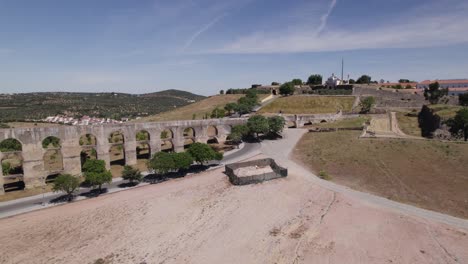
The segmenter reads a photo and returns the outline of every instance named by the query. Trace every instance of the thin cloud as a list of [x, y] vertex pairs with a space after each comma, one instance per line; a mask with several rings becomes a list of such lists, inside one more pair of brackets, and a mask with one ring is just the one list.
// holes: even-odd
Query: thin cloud
[[370, 26], [362, 30], [325, 30], [328, 17], [336, 4], [332, 1], [328, 12], [323, 15], [319, 27], [311, 28], [298, 27], [274, 32], [258, 32], [240, 38], [217, 49], [212, 50], [207, 53], [232, 54], [252, 54], [283, 53], [313, 52], [389, 48], [407, 48], [432, 47], [468, 43], [468, 18], [466, 14], [468, 8], [459, 8], [467, 6], [458, 6], [458, 9], [448, 13], [436, 14], [428, 12], [418, 16], [402, 18], [396, 18], [393, 23], [373, 28]]
[[201, 28], [196, 32], [188, 39], [186, 43], [182, 49], [182, 52], [188, 49], [197, 38], [202, 34], [213, 26], [217, 23], [224, 17], [226, 16], [226, 13], [220, 15]]
[[329, 7], [328, 12], [321, 16], [320, 21], [321, 22], [317, 30], [317, 35], [319, 35], [325, 28], [327, 24], [329, 16], [330, 16], [337, 3], [337, 0], [332, 0]]

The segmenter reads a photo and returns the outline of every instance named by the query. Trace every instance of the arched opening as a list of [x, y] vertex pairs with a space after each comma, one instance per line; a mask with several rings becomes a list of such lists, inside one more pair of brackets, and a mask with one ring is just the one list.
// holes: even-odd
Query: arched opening
[[188, 149], [190, 146], [190, 145], [194, 143], [194, 140], [191, 138], [186, 138], [184, 141], [184, 149]]
[[151, 157], [151, 151], [150, 146], [148, 143], [144, 143], [140, 142], [138, 143], [137, 144], [136, 150], [137, 160], [137, 168], [141, 171], [148, 171], [147, 162]]
[[136, 135], [136, 141], [139, 142], [144, 141], [148, 141], [150, 140], [150, 136], [149, 132], [145, 130], [140, 130], [142, 131], [138, 131]]
[[86, 134], [82, 136], [81, 136], [79, 140], [80, 147], [81, 146], [96, 146], [97, 144], [97, 140], [95, 136], [91, 134]]
[[327, 121], [325, 120], [321, 120], [320, 123], [327, 123]]
[[50, 136], [45, 138], [42, 142], [42, 146], [45, 150], [43, 158], [44, 165], [44, 169], [46, 172], [48, 177], [58, 174], [63, 172], [63, 157], [61, 151], [61, 142], [59, 138], [52, 136]]
[[208, 139], [207, 144], [218, 144], [219, 143], [216, 137]]
[[168, 129], [166, 129], [162, 131], [160, 137], [162, 140], [171, 139], [172, 139], [174, 134], [173, 134], [172, 130]]
[[209, 126], [207, 129], [207, 134], [209, 138], [218, 136], [218, 130], [216, 126]]
[[276, 96], [277, 95], [277, 91], [278, 90], [274, 89], [272, 90], [272, 94]]
[[287, 121], [286, 124], [288, 128], [296, 128], [297, 127], [295, 122], [293, 121]]
[[18, 190], [23, 190], [25, 186], [23, 179], [23, 168], [22, 147], [22, 143], [15, 139], [11, 138], [10, 139], [6, 139], [0, 142], [0, 151], [4, 154], [0, 162], [1, 164], [4, 180], [3, 188], [6, 192]]
[[97, 159], [97, 152], [95, 148], [97, 144], [97, 139], [94, 135], [90, 134], [86, 134], [82, 136], [81, 136], [79, 140], [79, 143], [81, 147], [82, 145], [82, 149], [80, 153], [81, 168], [83, 168], [84, 163], [88, 160]]
[[80, 154], [81, 166], [82, 168], [84, 164], [87, 160], [92, 160], [97, 159], [97, 151], [92, 147], [86, 147], [88, 148], [83, 148]]
[[161, 151], [166, 152], [172, 152], [174, 151], [174, 147], [172, 141], [170, 140], [163, 140], [161, 143]]
[[120, 176], [123, 169], [123, 165], [124, 167], [126, 163], [125, 150], [125, 139], [124, 134], [120, 131], [115, 131], [110, 134], [108, 139], [111, 145], [109, 149], [109, 154], [111, 170], [113, 176], [116, 177]]
[[195, 130], [193, 128], [189, 127], [187, 128], [185, 128], [183, 132], [183, 137], [186, 138], [194, 138], [195, 136]]

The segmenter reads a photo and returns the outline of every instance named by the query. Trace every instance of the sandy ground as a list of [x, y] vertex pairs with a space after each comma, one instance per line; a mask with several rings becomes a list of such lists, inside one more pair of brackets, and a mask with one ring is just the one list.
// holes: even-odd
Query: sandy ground
[[234, 173], [239, 177], [247, 177], [257, 175], [269, 173], [274, 171], [272, 169], [270, 166], [262, 167], [251, 166], [249, 167], [244, 167], [234, 170]]
[[0, 243], [2, 247], [0, 263], [94, 263], [101, 258], [107, 263], [468, 263], [468, 231], [379, 208], [345, 195], [324, 189], [308, 181], [292, 168], [288, 177], [255, 185], [241, 186], [231, 186], [221, 168], [214, 171], [65, 205], [0, 220]]

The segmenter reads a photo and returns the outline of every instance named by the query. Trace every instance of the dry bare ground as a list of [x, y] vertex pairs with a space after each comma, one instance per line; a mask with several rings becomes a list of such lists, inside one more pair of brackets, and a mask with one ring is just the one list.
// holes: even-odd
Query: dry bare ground
[[376, 207], [351, 197], [330, 191], [308, 181], [294, 169], [290, 167], [290, 175], [286, 178], [260, 184], [240, 187], [231, 185], [220, 169], [197, 175], [43, 210], [0, 220], [0, 242], [2, 246], [1, 263], [329, 263], [468, 263], [468, 240], [467, 231], [405, 215]]

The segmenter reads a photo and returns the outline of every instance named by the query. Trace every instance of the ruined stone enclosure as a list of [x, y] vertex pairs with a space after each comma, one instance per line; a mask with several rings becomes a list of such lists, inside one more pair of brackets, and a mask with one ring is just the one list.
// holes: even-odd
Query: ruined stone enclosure
[[160, 151], [173, 151], [180, 152], [193, 142], [207, 143], [212, 141], [225, 142], [232, 126], [245, 123], [246, 119], [238, 118], [234, 119], [193, 120], [162, 122], [120, 124], [115, 125], [45, 127], [0, 129], [0, 159], [2, 163], [2, 170], [0, 170], [0, 195], [4, 193], [5, 187], [10, 188], [10, 184], [15, 183], [19, 189], [41, 186], [60, 173], [68, 173], [74, 175], [81, 174], [82, 166], [87, 159], [97, 159], [104, 160], [109, 170], [112, 163], [118, 163], [124, 165], [137, 165], [137, 158], [148, 158], [153, 154]]
[[229, 164], [225, 166], [225, 173], [229, 178], [230, 182], [234, 185], [243, 185], [259, 183], [277, 178], [286, 177], [288, 173], [288, 169], [278, 166], [274, 160], [270, 158], [265, 158], [267, 159], [263, 159], [239, 163]]

